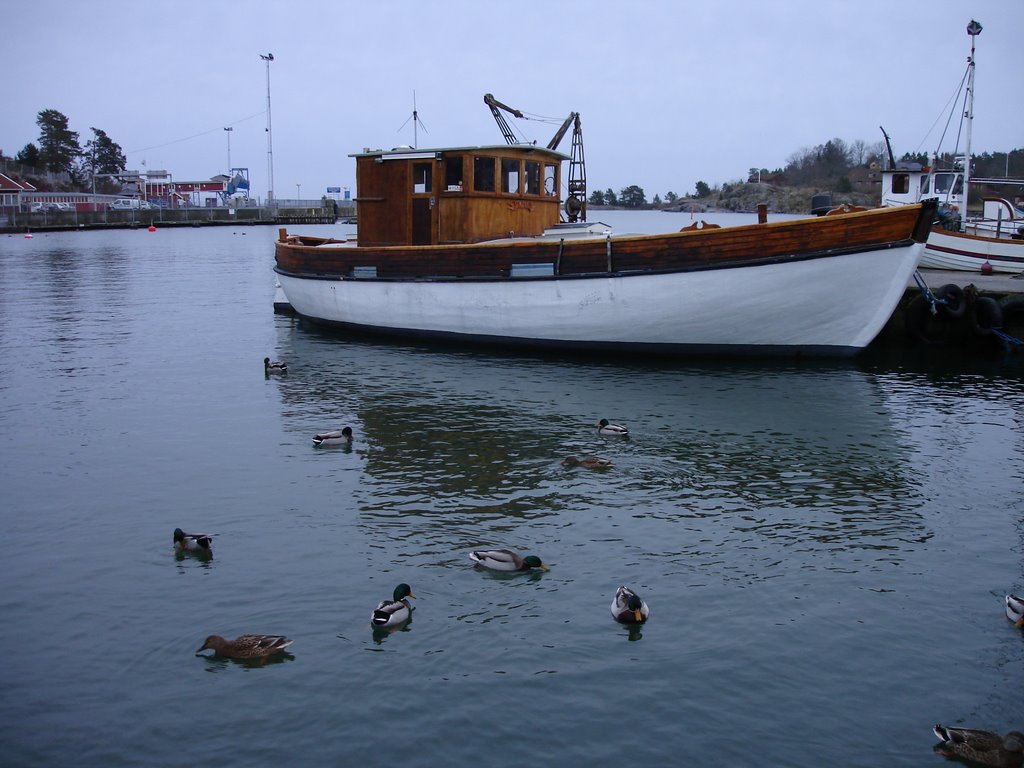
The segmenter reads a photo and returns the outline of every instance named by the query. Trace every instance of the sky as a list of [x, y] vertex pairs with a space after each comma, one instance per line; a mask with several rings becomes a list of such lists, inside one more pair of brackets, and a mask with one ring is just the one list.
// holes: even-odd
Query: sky
[[[780, 169], [795, 154], [835, 138], [876, 144], [887, 130], [896, 154], [953, 150], [960, 118], [947, 123], [964, 75], [971, 44], [965, 28], [973, 17], [984, 27], [977, 41], [973, 153], [1024, 149], [1024, 0], [521, 0], [514, 4], [483, 0], [172, 0], [34, 0], [0, 0], [6, 54], [0, 86], [0, 150], [10, 157], [39, 138], [36, 115], [47, 108], [63, 112], [84, 147], [96, 126], [124, 149], [129, 170], [169, 170], [177, 181], [208, 179], [232, 166], [248, 168], [254, 197], [267, 196], [272, 146], [274, 197], [320, 198], [330, 186], [355, 188], [353, 152], [406, 145], [422, 148], [503, 144], [502, 135], [482, 97], [486, 94], [541, 120], [506, 117], [522, 139], [545, 145], [571, 111], [581, 115], [589, 190], [642, 186], [646, 196], [693, 193], [697, 180], [713, 185], [745, 179], [749, 168]], [[271, 148], [267, 140], [267, 64], [259, 55], [270, 53]], [[569, 154], [571, 134], [558, 147]]]

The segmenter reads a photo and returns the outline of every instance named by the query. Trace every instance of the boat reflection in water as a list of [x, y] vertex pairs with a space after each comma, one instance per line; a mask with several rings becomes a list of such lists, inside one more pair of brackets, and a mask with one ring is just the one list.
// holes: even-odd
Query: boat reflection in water
[[[771, 367], [631, 361], [620, 363], [591, 358], [516, 357], [404, 344], [373, 344], [279, 319], [279, 356], [293, 363], [289, 377], [278, 382], [285, 428], [303, 451], [314, 424], [352, 423], [357, 435], [353, 450], [363, 474], [352, 501], [363, 529], [376, 540], [416, 541], [463, 566], [461, 551], [486, 543], [528, 548], [546, 559], [542, 544], [564, 552], [566, 537], [620, 550], [633, 531], [668, 559], [711, 552], [724, 543], [781, 551], [799, 561], [833, 550], [870, 550], [882, 557], [898, 557], [900, 542], [927, 536], [917, 511], [916, 484], [908, 469], [907, 452], [891, 422], [884, 393], [870, 374], [843, 364]], [[603, 473], [573, 472], [560, 464], [565, 455], [600, 455], [614, 460], [614, 468]], [[600, 436], [594, 426], [600, 416], [627, 424], [632, 437], [627, 442]], [[730, 565], [749, 571], [745, 557]]]

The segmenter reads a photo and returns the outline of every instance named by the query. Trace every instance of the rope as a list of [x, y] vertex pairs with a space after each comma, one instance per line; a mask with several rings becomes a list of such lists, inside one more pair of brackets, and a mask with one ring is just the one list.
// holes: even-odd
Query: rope
[[997, 328], [991, 329], [992, 333], [1004, 343], [1008, 345], [1024, 345], [1024, 342], [1008, 334]]

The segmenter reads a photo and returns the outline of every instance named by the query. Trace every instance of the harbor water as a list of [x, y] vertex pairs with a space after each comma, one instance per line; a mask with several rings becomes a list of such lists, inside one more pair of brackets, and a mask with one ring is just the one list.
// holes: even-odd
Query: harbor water
[[[840, 361], [654, 359], [521, 354], [379, 340], [325, 331], [272, 311], [274, 227], [62, 233], [0, 237], [0, 517], [4, 533], [0, 635], [8, 660], [0, 690], [0, 741], [3, 766], [471, 766], [938, 766], [932, 725], [1024, 730], [1024, 634], [1003, 615], [1003, 594], [1024, 592], [1024, 399], [1021, 358], [931, 356]], [[262, 665], [194, 655], [208, 634], [279, 633], [295, 640], [288, 653]], [[542, 557], [550, 571], [497, 576], [474, 568], [469, 551], [502, 546]], [[368, 624], [373, 607], [402, 581], [411, 584], [416, 611], [403, 631], [376, 635]], [[638, 629], [614, 623], [608, 607], [620, 583], [634, 588], [650, 604], [650, 620]], [[592, 216], [629, 231], [668, 231], [690, 223], [690, 214], [609, 214]], [[213, 535], [212, 559], [174, 555], [174, 528]], [[317, 449], [312, 435], [346, 426], [354, 429], [353, 445]], [[615, 464], [603, 472], [562, 466], [565, 456], [604, 456]], [[594, 424], [602, 417], [630, 427], [627, 439], [599, 436]], [[288, 375], [264, 377], [266, 356], [288, 362]], [[310, 234], [345, 235], [352, 227], [308, 227]]]

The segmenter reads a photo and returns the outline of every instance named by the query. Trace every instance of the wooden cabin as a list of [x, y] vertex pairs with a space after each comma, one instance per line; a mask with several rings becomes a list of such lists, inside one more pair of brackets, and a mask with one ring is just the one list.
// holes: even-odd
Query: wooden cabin
[[507, 237], [541, 235], [545, 229], [559, 223], [561, 162], [570, 158], [559, 152], [531, 144], [419, 150], [410, 148], [368, 151], [352, 155], [357, 161], [358, 246], [431, 245], [472, 243]]

